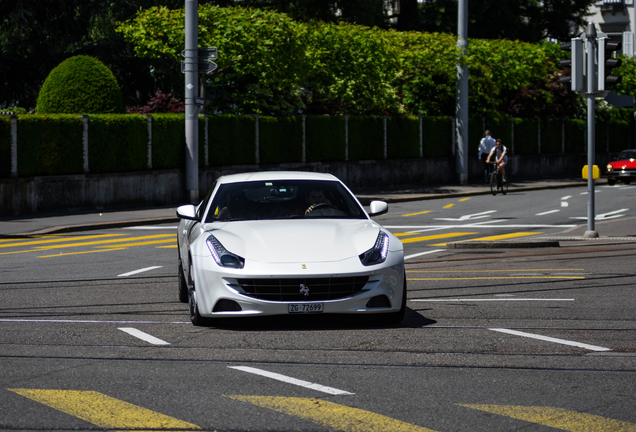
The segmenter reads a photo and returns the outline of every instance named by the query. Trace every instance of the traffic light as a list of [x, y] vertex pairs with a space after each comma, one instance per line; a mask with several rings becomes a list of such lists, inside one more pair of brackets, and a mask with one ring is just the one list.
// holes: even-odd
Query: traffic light
[[598, 38], [598, 45], [598, 91], [610, 91], [613, 85], [620, 83], [622, 80], [622, 76], [610, 74], [612, 69], [621, 66], [623, 60], [612, 57], [612, 54], [616, 51], [621, 49], [623, 43], [611, 41], [605, 38]]
[[560, 60], [560, 66], [563, 68], [570, 68], [570, 73], [568, 74], [564, 73], [560, 78], [561, 83], [569, 86], [571, 90], [579, 92], [585, 90], [585, 84], [584, 75], [585, 66], [583, 45], [583, 41], [579, 38], [574, 38], [568, 42], [560, 43], [560, 49], [571, 53], [570, 58]]

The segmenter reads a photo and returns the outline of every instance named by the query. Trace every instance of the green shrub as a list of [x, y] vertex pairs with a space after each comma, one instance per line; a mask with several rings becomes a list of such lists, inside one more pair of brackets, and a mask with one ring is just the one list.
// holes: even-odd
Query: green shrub
[[83, 128], [82, 117], [75, 115], [20, 115], [18, 119], [18, 172], [20, 176], [54, 175], [83, 174]]
[[[185, 114], [153, 114], [152, 137], [152, 163], [153, 169], [181, 169], [185, 168], [185, 153], [186, 149], [185, 128]], [[199, 149], [199, 155], [203, 146], [200, 142]]]
[[[514, 133], [514, 154], [538, 154], [539, 150], [538, 145], [538, 120], [529, 118], [515, 118]], [[503, 144], [510, 149], [512, 148], [512, 142], [509, 145]]]
[[148, 131], [147, 120], [146, 116], [126, 115], [96, 115], [89, 116], [89, 172], [94, 173], [100, 173], [121, 172], [143, 170], [147, 168], [148, 141]]
[[235, 165], [241, 165], [254, 164], [256, 160], [255, 154], [256, 118], [252, 116], [242, 116], [227, 114], [213, 116], [208, 117], [209, 161], [210, 166]]
[[92, 57], [81, 55], [69, 58], [53, 69], [42, 85], [37, 101], [36, 112], [40, 114], [77, 114], [124, 113], [123, 99], [120, 88], [113, 74], [103, 63]]
[[336, 161], [345, 161], [346, 141], [345, 120], [344, 116], [306, 116], [306, 161], [311, 162]]
[[302, 121], [302, 117], [297, 116], [293, 117], [273, 117], [261, 116], [259, 119], [259, 140], [260, 162], [268, 164], [273, 163], [287, 163], [300, 162], [302, 159], [302, 142], [303, 138]]
[[0, 178], [6, 177], [10, 177], [11, 171], [11, 147], [12, 143], [11, 132], [10, 117], [0, 117]]
[[452, 157], [453, 147], [452, 133], [454, 125], [454, 118], [441, 116], [439, 117], [426, 117], [422, 119], [423, 151], [423, 157]]
[[388, 158], [415, 158], [420, 156], [420, 121], [419, 117], [411, 116], [395, 116], [388, 118], [387, 124], [387, 148]]
[[357, 160], [384, 159], [384, 117], [376, 116], [350, 116], [348, 120], [349, 156], [349, 160]]
[[629, 121], [622, 120], [618, 119], [611, 119], [608, 123], [608, 128], [609, 128], [606, 139], [603, 143], [607, 142], [607, 145], [602, 145], [596, 144], [596, 151], [599, 153], [608, 151], [612, 153], [617, 153], [628, 148], [633, 148], [631, 137], [631, 132], [633, 128], [632, 123]]
[[584, 153], [586, 146], [586, 121], [577, 119], [565, 119], [565, 153]]
[[541, 121], [541, 154], [551, 154], [562, 153], [563, 133], [563, 120], [559, 119], [545, 119]]

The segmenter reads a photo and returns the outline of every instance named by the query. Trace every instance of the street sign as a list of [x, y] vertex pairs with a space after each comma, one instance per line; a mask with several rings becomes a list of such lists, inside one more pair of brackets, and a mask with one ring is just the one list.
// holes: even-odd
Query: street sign
[[[217, 69], [218, 65], [215, 63], [207, 61], [199, 61], [198, 63], [182, 61], [181, 64], [181, 70], [183, 73], [187, 72], [210, 73]], [[197, 65], [195, 69], [190, 69], [187, 67], [191, 65]]]
[[205, 104], [205, 99], [202, 97], [196, 97], [195, 100], [195, 105], [200, 106], [204, 106]]
[[[197, 51], [197, 57], [201, 60], [216, 60], [218, 57], [217, 47], [206, 47], [202, 48], [198, 48]], [[183, 50], [180, 54], [184, 57], [186, 57], [186, 51], [188, 50]]]

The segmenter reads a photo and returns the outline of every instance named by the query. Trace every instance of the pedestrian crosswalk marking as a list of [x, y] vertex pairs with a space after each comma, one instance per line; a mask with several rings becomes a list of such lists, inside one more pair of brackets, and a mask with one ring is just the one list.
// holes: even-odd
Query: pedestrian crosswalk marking
[[106, 429], [164, 430], [168, 429], [193, 430], [201, 430], [199, 426], [147, 409], [116, 399], [95, 391], [53, 390], [23, 389], [8, 389], [11, 391], [65, 413]]
[[374, 432], [381, 431], [404, 432], [435, 432], [429, 429], [371, 412], [313, 398], [282, 397], [264, 396], [249, 396], [227, 395], [228, 398], [245, 402], [265, 408], [304, 419], [323, 426], [346, 432]]
[[485, 405], [465, 404], [457, 404], [461, 406], [517, 419], [558, 429], [573, 432], [604, 431], [613, 431], [632, 432], [636, 431], [636, 424], [610, 419], [595, 415], [583, 413], [557, 408], [534, 406]]

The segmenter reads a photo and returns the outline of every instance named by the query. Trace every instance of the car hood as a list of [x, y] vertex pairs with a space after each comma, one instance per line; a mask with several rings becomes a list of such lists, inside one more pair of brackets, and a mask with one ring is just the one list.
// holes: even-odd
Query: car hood
[[625, 160], [613, 161], [609, 163], [615, 169], [624, 169], [624, 168], [628, 169], [632, 169], [636, 168], [636, 160], [630, 160], [629, 159]]
[[214, 235], [228, 251], [239, 255], [247, 260], [276, 263], [303, 262], [319, 262], [338, 261], [357, 256], [373, 247], [380, 229], [379, 225], [369, 220], [340, 220], [326, 219], [310, 220], [302, 219], [298, 220], [243, 221], [207, 224], [205, 228], [207, 232]]

